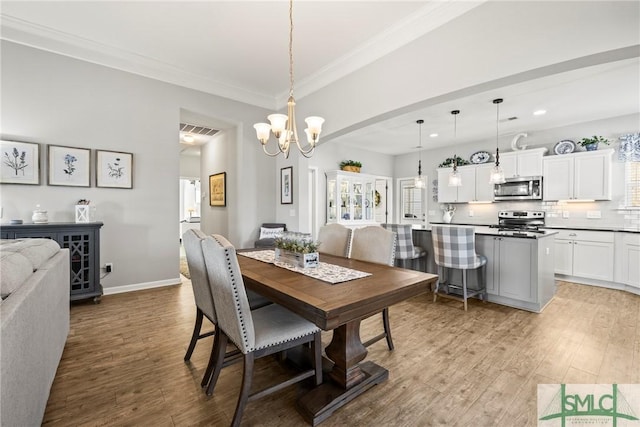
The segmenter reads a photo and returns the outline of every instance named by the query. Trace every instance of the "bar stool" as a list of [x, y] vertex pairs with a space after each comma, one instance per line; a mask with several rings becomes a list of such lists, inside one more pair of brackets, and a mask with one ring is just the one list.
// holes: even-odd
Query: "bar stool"
[[[444, 286], [445, 294], [439, 295], [463, 301], [465, 311], [467, 311], [467, 299], [478, 294], [481, 299], [486, 301], [486, 269], [487, 257], [475, 253], [475, 233], [473, 227], [437, 226], [432, 226], [432, 236], [435, 262], [438, 267], [438, 274], [439, 278], [434, 293], [434, 302], [436, 301], [440, 288]], [[462, 270], [462, 285], [450, 283], [450, 274], [453, 268]], [[476, 270], [478, 289], [468, 289], [468, 270]], [[450, 295], [451, 289], [462, 293], [462, 297]]]
[[414, 246], [413, 241], [412, 228], [411, 224], [381, 224], [383, 228], [395, 232], [397, 236], [395, 259], [398, 265], [406, 268], [407, 260], [412, 262], [412, 268], [415, 266], [413, 262], [417, 260], [419, 265], [421, 259], [424, 259], [425, 270], [428, 252], [423, 248], [419, 246]]

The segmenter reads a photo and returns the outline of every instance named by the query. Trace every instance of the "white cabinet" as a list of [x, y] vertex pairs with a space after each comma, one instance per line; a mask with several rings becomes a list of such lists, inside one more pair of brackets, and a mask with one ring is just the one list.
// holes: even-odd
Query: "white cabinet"
[[327, 223], [338, 223], [346, 225], [362, 225], [375, 223], [375, 176], [364, 174], [342, 171], [331, 171], [326, 173], [327, 181]]
[[548, 150], [544, 148], [525, 150], [503, 153], [500, 154], [500, 164], [504, 172], [506, 178], [540, 176], [543, 174], [543, 156]]
[[449, 176], [451, 172], [452, 168], [440, 168], [437, 170], [438, 176], [438, 203], [464, 203], [474, 201], [493, 201], [493, 185], [489, 183], [489, 178], [491, 170], [493, 166], [489, 164], [458, 167], [462, 181], [462, 185], [458, 187], [449, 186], [448, 183]]
[[613, 281], [614, 271], [614, 232], [575, 230], [560, 230], [555, 238], [555, 244], [556, 260], [555, 273], [589, 279], [608, 281]]
[[636, 233], [622, 232], [615, 233], [616, 255], [615, 259], [616, 265], [616, 281], [634, 288], [636, 293], [640, 293], [640, 234]]
[[543, 200], [611, 200], [611, 161], [613, 149], [545, 157], [543, 161]]

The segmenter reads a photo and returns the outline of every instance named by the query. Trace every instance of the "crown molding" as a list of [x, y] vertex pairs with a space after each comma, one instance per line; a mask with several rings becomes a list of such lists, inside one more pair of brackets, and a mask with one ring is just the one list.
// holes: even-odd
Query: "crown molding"
[[197, 73], [141, 55], [64, 32], [56, 30], [0, 13], [0, 39], [108, 67], [219, 96], [241, 102], [269, 109], [275, 109], [275, 99], [271, 96], [252, 92], [240, 87], [223, 83]]

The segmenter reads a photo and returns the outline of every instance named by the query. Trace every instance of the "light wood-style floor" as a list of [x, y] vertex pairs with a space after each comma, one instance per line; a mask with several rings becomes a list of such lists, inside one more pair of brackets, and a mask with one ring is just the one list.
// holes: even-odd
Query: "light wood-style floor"
[[[389, 380], [375, 387], [334, 414], [323, 426], [417, 426], [440, 425], [478, 426], [536, 426], [536, 384], [544, 383], [640, 383], [640, 297], [623, 292], [560, 282], [556, 297], [541, 315], [473, 300], [466, 314], [457, 301], [443, 300], [433, 304], [431, 294], [423, 295], [390, 308], [396, 350], [389, 353], [383, 340], [369, 348], [368, 358], [390, 370]], [[200, 340], [190, 364], [182, 360], [192, 331], [195, 310], [190, 282], [185, 280], [180, 286], [103, 297], [102, 304], [85, 303], [72, 306], [70, 333], [51, 393], [44, 419], [46, 425], [74, 426], [141, 425], [146, 426], [229, 425], [234, 412], [243, 367], [238, 363], [223, 370], [214, 395], [208, 399], [199, 386], [209, 355], [212, 338]], [[248, 405], [242, 422], [247, 426], [305, 426], [294, 406], [297, 388], [293, 387]], [[270, 358], [259, 360], [256, 366], [257, 385], [283, 375], [283, 368]], [[381, 327], [380, 315], [363, 322], [362, 339], [378, 332]], [[322, 342], [329, 343], [331, 333], [325, 333]]]

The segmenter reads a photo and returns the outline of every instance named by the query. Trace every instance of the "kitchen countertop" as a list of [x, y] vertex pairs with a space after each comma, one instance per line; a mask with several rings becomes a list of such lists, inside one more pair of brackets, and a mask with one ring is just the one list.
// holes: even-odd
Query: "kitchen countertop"
[[[538, 239], [557, 234], [557, 231], [551, 230], [541, 230], [541, 232], [531, 232], [509, 231], [500, 231], [496, 228], [492, 228], [488, 226], [473, 224], [456, 224], [432, 223], [438, 225], [461, 226], [473, 226], [475, 229], [475, 233], [479, 235], [484, 235], [519, 238]], [[431, 224], [424, 226], [413, 226], [413, 230], [424, 231], [431, 231]]]
[[[623, 232], [634, 233], [640, 233], [640, 229], [636, 228], [629, 228], [610, 226], [595, 226], [593, 227], [577, 225], [578, 226], [552, 225], [545, 225], [542, 229], [559, 230], [569, 229], [576, 230], [601, 231]], [[488, 227], [495, 224], [482, 224], [454, 223], [449, 224], [441, 222], [433, 222], [430, 224], [443, 225], [456, 225], [465, 226], [484, 227]], [[417, 229], [426, 229], [430, 230], [430, 225], [426, 225], [427, 229], [423, 226], [417, 226]]]

